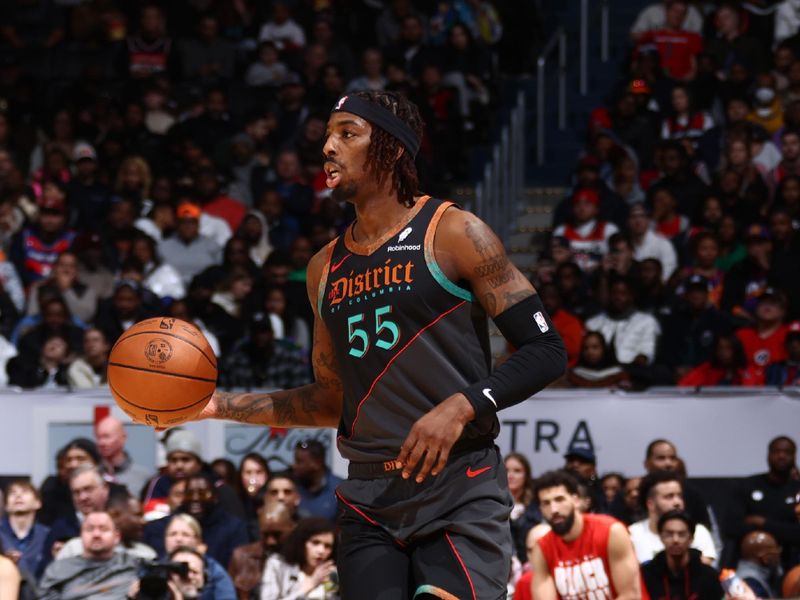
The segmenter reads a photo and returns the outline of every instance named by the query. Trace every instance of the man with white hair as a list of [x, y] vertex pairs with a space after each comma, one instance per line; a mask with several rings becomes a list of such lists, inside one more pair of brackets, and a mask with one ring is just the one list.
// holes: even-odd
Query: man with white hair
[[57, 560], [49, 565], [42, 578], [40, 588], [40, 600], [59, 600], [66, 598], [73, 600], [87, 599], [98, 600], [118, 600], [125, 597], [132, 584], [136, 579], [140, 560], [130, 555], [113, 551], [120, 540], [120, 534], [110, 515], [103, 511], [92, 511], [85, 516], [81, 529], [83, 555]]
[[130, 494], [137, 497], [147, 482], [151, 473], [144, 467], [134, 463], [125, 448], [127, 434], [121, 421], [114, 416], [108, 416], [96, 423], [95, 432], [97, 447], [102, 459], [101, 468], [104, 478], [126, 486]]

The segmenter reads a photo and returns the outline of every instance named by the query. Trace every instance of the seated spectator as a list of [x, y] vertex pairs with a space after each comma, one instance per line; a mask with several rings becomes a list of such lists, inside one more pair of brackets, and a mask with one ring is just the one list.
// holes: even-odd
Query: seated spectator
[[674, 87], [671, 93], [671, 108], [670, 115], [664, 119], [661, 129], [661, 135], [662, 139], [682, 141], [687, 140], [695, 146], [704, 133], [713, 127], [714, 123], [712, 117], [704, 111], [697, 110], [693, 104], [693, 100], [689, 88], [684, 85], [679, 85]]
[[[645, 476], [640, 483], [640, 499], [647, 511], [647, 518], [632, 524], [629, 529], [637, 558], [642, 565], [656, 557], [657, 553], [664, 549], [665, 544], [660, 537], [659, 522], [664, 515], [672, 511], [684, 511], [683, 484], [677, 473], [668, 471], [656, 471]], [[710, 531], [702, 524], [698, 524], [693, 534], [691, 546], [701, 552], [703, 561], [707, 564], [716, 563], [718, 556]]]
[[786, 360], [775, 362], [768, 366], [766, 370], [765, 381], [766, 385], [787, 386], [800, 384], [800, 324], [796, 321], [788, 325], [784, 341], [784, 345]]
[[[630, 31], [631, 38], [636, 41], [646, 32], [659, 30], [665, 28], [667, 21], [667, 14], [671, 0], [661, 0], [648, 5], [640, 11]], [[703, 21], [703, 17], [701, 12], [693, 5], [689, 4], [683, 22], [680, 24], [683, 30], [698, 33], [702, 33]]]
[[256, 53], [256, 60], [249, 65], [245, 73], [244, 78], [247, 85], [251, 87], [278, 87], [292, 75], [286, 64], [280, 60], [280, 55], [275, 43], [269, 40], [266, 40], [259, 43]]
[[475, 42], [469, 29], [463, 23], [455, 23], [448, 31], [448, 37], [444, 55], [443, 66], [444, 75], [442, 83], [453, 87], [458, 91], [461, 116], [466, 126], [474, 119], [474, 107], [485, 107], [490, 101], [489, 85], [491, 77], [491, 57], [484, 47]]
[[576, 365], [568, 371], [567, 380], [572, 387], [611, 387], [616, 386], [625, 387], [629, 386], [629, 376], [621, 366], [614, 360], [613, 351], [608, 346], [604, 337], [601, 333], [594, 331], [587, 331], [582, 339], [580, 353]]
[[769, 441], [767, 454], [768, 472], [745, 478], [731, 499], [725, 529], [728, 538], [735, 541], [742, 540], [747, 533], [754, 531], [765, 531], [773, 534], [783, 549], [781, 560], [784, 569], [788, 569], [795, 565], [794, 553], [797, 549], [800, 529], [793, 502], [787, 502], [786, 498], [796, 498], [800, 490], [800, 482], [793, 477], [797, 448], [794, 440], [786, 436], [779, 436]]
[[200, 233], [199, 222], [202, 212], [200, 206], [188, 202], [184, 202], [178, 206], [176, 213], [178, 221], [176, 231], [172, 236], [159, 243], [158, 252], [166, 264], [170, 264], [182, 275], [184, 284], [188, 285], [193, 276], [197, 274], [207, 267], [219, 263], [221, 256], [221, 248], [216, 242]]
[[50, 475], [45, 479], [40, 488], [42, 507], [38, 515], [41, 522], [50, 527], [54, 520], [62, 516], [68, 516], [74, 514], [75, 510], [72, 500], [69, 484], [69, 476], [71, 471], [78, 466], [85, 464], [98, 466], [101, 460], [94, 441], [84, 438], [75, 438], [57, 451], [56, 460], [56, 475]]
[[259, 42], [269, 41], [275, 44], [276, 48], [283, 54], [290, 55], [306, 45], [306, 37], [304, 31], [292, 17], [288, 3], [283, 1], [273, 2], [272, 13], [272, 18], [265, 23], [261, 28], [258, 35]]
[[[725, 285], [721, 301], [721, 308], [746, 322], [752, 322], [761, 292], [772, 284], [770, 275], [771, 265], [772, 242], [767, 228], [757, 224], [751, 224], [745, 232], [745, 256], [727, 271], [725, 277]], [[724, 230], [729, 227], [735, 227], [735, 220], [726, 218], [720, 228], [720, 239], [723, 240], [727, 234]], [[732, 249], [731, 254], [736, 251]]]
[[658, 534], [664, 547], [651, 561], [642, 567], [642, 578], [650, 598], [657, 600], [677, 599], [686, 600], [693, 598], [700, 600], [714, 600], [724, 594], [716, 570], [701, 561], [700, 552], [691, 547], [696, 529], [692, 520], [684, 511], [675, 510], [666, 513], [660, 517], [657, 523]]
[[633, 295], [630, 282], [625, 279], [619, 279], [611, 283], [609, 290], [609, 300], [606, 311], [586, 321], [587, 330], [597, 331], [601, 333], [608, 344], [612, 345], [617, 359], [622, 365], [635, 364], [644, 366], [652, 363], [655, 356], [656, 343], [661, 332], [657, 321], [653, 316], [636, 310], [633, 303]]
[[330, 522], [335, 520], [337, 512], [336, 488], [342, 479], [333, 474], [326, 464], [326, 447], [320, 442], [314, 439], [299, 442], [295, 445], [292, 471], [297, 488], [301, 498], [299, 508], [313, 516], [324, 518]]
[[109, 415], [97, 422], [95, 426], [95, 435], [97, 442], [97, 449], [101, 459], [101, 471], [106, 479], [125, 486], [131, 495], [138, 498], [149, 477], [149, 470], [142, 466], [134, 463], [126, 449], [127, 435], [123, 422], [113, 416]]
[[661, 143], [657, 149], [660, 154], [659, 165], [663, 176], [652, 183], [664, 187], [668, 187], [673, 193], [678, 202], [678, 213], [689, 216], [696, 214], [697, 206], [700, 200], [707, 196], [708, 189], [706, 183], [694, 172], [691, 160], [686, 148], [680, 141], [670, 140]]
[[654, 45], [660, 55], [660, 64], [665, 76], [675, 81], [690, 81], [694, 79], [697, 71], [697, 56], [703, 49], [703, 39], [697, 32], [684, 29], [684, 24], [687, 18], [689, 6], [685, 0], [671, 0], [666, 3], [664, 26], [657, 29], [653, 29], [641, 33], [636, 40], [639, 46]]
[[45, 338], [51, 335], [61, 335], [69, 341], [70, 351], [77, 350], [81, 345], [85, 324], [71, 316], [65, 302], [56, 291], [49, 288], [41, 289], [40, 300], [40, 315], [23, 318], [17, 325], [12, 335], [11, 341], [15, 343], [20, 353], [29, 359], [34, 360], [40, 354]]
[[786, 359], [784, 344], [787, 328], [783, 321], [786, 311], [786, 298], [784, 294], [772, 288], [766, 288], [759, 297], [757, 303], [755, 311], [755, 322], [753, 326], [737, 330], [736, 334], [742, 345], [748, 367], [753, 370], [759, 372], [762, 379], [766, 370], [770, 364], [782, 361]]
[[663, 236], [672, 242], [674, 246], [683, 246], [690, 224], [689, 218], [677, 212], [677, 202], [669, 188], [656, 187], [651, 189], [651, 194], [653, 209], [652, 216], [655, 232]]
[[771, 257], [771, 275], [777, 287], [787, 294], [788, 304], [787, 317], [796, 319], [800, 312], [800, 284], [796, 276], [796, 269], [800, 255], [800, 233], [795, 229], [790, 212], [784, 207], [773, 207], [769, 214], [769, 230], [773, 245]]
[[22, 355], [18, 355], [10, 359], [6, 365], [6, 371], [8, 375], [8, 385], [27, 389], [65, 389], [68, 384], [67, 370], [72, 359], [70, 352], [68, 340], [60, 333], [53, 333], [46, 337], [36, 362], [30, 362], [30, 359]]
[[172, 39], [167, 35], [166, 30], [165, 16], [161, 7], [154, 4], [148, 4], [141, 11], [138, 26], [135, 32], [127, 38], [121, 62], [124, 69], [132, 79], [143, 79], [175, 69], [176, 56], [173, 47]]
[[[117, 497], [109, 502], [107, 510], [118, 530], [120, 535], [119, 541], [115, 548], [115, 552], [123, 552], [146, 561], [156, 560], [157, 554], [152, 548], [141, 541], [143, 537], [144, 518], [140, 501], [132, 497], [124, 498]], [[83, 543], [81, 537], [76, 537], [66, 542], [56, 556], [56, 560], [83, 555]]]
[[137, 280], [124, 278], [116, 283], [112, 297], [108, 300], [102, 301], [98, 309], [95, 326], [103, 331], [107, 339], [112, 346], [123, 333], [132, 325], [142, 320], [153, 316], [153, 312], [143, 304], [143, 292], [141, 284]]
[[244, 242], [247, 249], [249, 258], [256, 267], [261, 267], [270, 254], [273, 250], [269, 237], [269, 231], [266, 217], [259, 210], [250, 210], [243, 219], [239, 229], [236, 234], [237, 238]]
[[617, 502], [622, 497], [624, 486], [625, 488], [626, 480], [620, 473], [613, 472], [604, 474], [600, 479], [600, 487], [605, 497], [606, 505], [611, 506]]
[[[187, 477], [184, 499], [178, 510], [195, 518], [203, 529], [203, 540], [207, 547], [208, 554], [222, 565], [229, 563], [233, 548], [249, 542], [246, 525], [241, 519], [226, 512], [220, 505], [213, 482], [209, 476], [200, 474]], [[156, 550], [161, 555], [165, 554], [164, 538], [172, 516], [149, 522], [145, 527], [144, 536], [145, 542]]]
[[266, 387], [286, 389], [298, 386], [308, 382], [310, 378], [308, 366], [302, 352], [290, 344], [281, 340], [275, 340], [269, 317], [262, 312], [258, 312], [250, 319], [248, 336], [236, 343], [223, 360], [223, 366], [220, 372], [221, 384], [224, 388], [243, 387], [249, 389]]
[[50, 286], [56, 289], [65, 301], [71, 314], [87, 324], [94, 319], [97, 307], [97, 297], [95, 292], [92, 288], [81, 282], [78, 273], [78, 259], [76, 253], [69, 251], [65, 251], [60, 254], [56, 260], [49, 276], [36, 282], [31, 286], [28, 304], [27, 314], [32, 315], [37, 314], [39, 309], [38, 290], [43, 286]]
[[259, 511], [258, 518], [260, 537], [258, 541], [235, 548], [228, 569], [239, 598], [248, 598], [259, 590], [266, 560], [271, 556], [279, 552], [289, 533], [295, 528], [296, 524], [289, 509], [282, 503], [275, 500], [269, 500], [264, 504], [263, 509]]
[[44, 278], [48, 277], [59, 255], [70, 248], [75, 238], [76, 233], [67, 227], [67, 209], [65, 199], [48, 193], [42, 195], [38, 202], [38, 215], [29, 226], [16, 233], [11, 241], [9, 256], [25, 286]]
[[642, 202], [632, 206], [630, 210], [627, 223], [632, 245], [634, 249], [634, 257], [638, 262], [648, 258], [658, 259], [661, 264], [662, 268], [662, 281], [668, 281], [678, 266], [676, 251], [668, 239], [653, 230], [651, 218], [648, 210]]
[[221, 564], [212, 557], [206, 554], [207, 547], [203, 542], [203, 534], [201, 526], [194, 517], [185, 513], [177, 513], [170, 521], [165, 533], [163, 544], [165, 557], [169, 557], [181, 548], [190, 548], [202, 555], [207, 572], [207, 579], [198, 600], [215, 600], [220, 597], [229, 600], [233, 600], [236, 595], [231, 579]]
[[[188, 547], [180, 547], [169, 554], [168, 559], [174, 562], [182, 562], [186, 564], [188, 571], [186, 575], [174, 573], [171, 574], [171, 581], [183, 598], [210, 598], [222, 600], [236, 600], [236, 594], [230, 579], [224, 571], [218, 573], [217, 581], [207, 579], [210, 575], [208, 567], [208, 557], [198, 550]], [[221, 577], [224, 573], [225, 577]]]
[[68, 386], [72, 389], [90, 389], [99, 387], [107, 382], [107, 366], [111, 346], [103, 332], [99, 329], [91, 327], [84, 331], [83, 346], [83, 352], [68, 366], [66, 375]]
[[98, 299], [106, 299], [112, 295], [114, 282], [114, 275], [105, 263], [106, 259], [101, 238], [98, 233], [85, 233], [76, 237], [73, 248], [79, 259], [79, 279], [93, 289]]
[[280, 502], [286, 505], [291, 511], [292, 517], [295, 521], [310, 515], [299, 509], [300, 501], [300, 495], [293, 477], [288, 473], [276, 473], [272, 474], [267, 482], [264, 495], [265, 502], [272, 500]]
[[772, 534], [757, 530], [746, 533], [740, 544], [740, 557], [736, 565], [736, 573], [753, 591], [760, 598], [776, 598], [781, 597], [781, 548]]
[[676, 370], [677, 377], [681, 378], [693, 368], [711, 359], [715, 340], [721, 335], [731, 333], [732, 325], [728, 316], [715, 308], [709, 300], [711, 284], [704, 276], [695, 274], [681, 284], [682, 292], [681, 301], [670, 314], [663, 316], [661, 320], [663, 335], [660, 341], [659, 350], [660, 361]]
[[205, 84], [230, 80], [234, 74], [236, 51], [232, 44], [219, 36], [219, 22], [213, 14], [205, 14], [199, 18], [196, 28], [196, 38], [181, 40], [178, 44], [178, 49], [183, 78], [189, 80], [196, 80]]
[[236, 267], [227, 273], [225, 277], [220, 283], [217, 290], [212, 297], [211, 301], [219, 306], [235, 319], [241, 319], [244, 315], [244, 303], [250, 295], [253, 288], [253, 278], [249, 272], [243, 267]]
[[352, 79], [347, 85], [346, 92], [351, 93], [359, 91], [384, 91], [387, 85], [388, 81], [383, 72], [383, 53], [379, 48], [369, 47], [364, 50], [361, 57], [361, 75]]
[[721, 386], [757, 386], [763, 384], [763, 371], [750, 369], [741, 343], [735, 334], [722, 334], [716, 338], [710, 360], [702, 363], [680, 378], [677, 385], [684, 387]]
[[120, 533], [110, 515], [102, 511], [91, 511], [86, 515], [80, 530], [83, 552], [80, 556], [75, 556], [54, 561], [45, 570], [40, 585], [42, 600], [56, 600], [60, 598], [103, 598], [112, 599], [125, 597], [131, 585], [137, 578], [139, 559], [127, 553], [114, 551], [120, 539]]
[[788, 175], [782, 179], [781, 183], [778, 187], [775, 196], [774, 206], [787, 211], [792, 219], [793, 223], [800, 222], [800, 177], [792, 175]]
[[82, 464], [71, 471], [69, 477], [69, 484], [74, 512], [58, 518], [52, 524], [46, 546], [52, 555], [48, 554], [46, 561], [56, 555], [65, 541], [81, 534], [81, 524], [88, 514], [97, 511], [106, 511], [110, 495], [109, 484], [103, 478], [97, 466], [90, 464]]
[[673, 443], [665, 439], [655, 439], [648, 444], [645, 455], [644, 466], [648, 474], [658, 471], [671, 471], [677, 473], [682, 481], [684, 505], [692, 518], [696, 523], [701, 523], [710, 529], [712, 525], [709, 511], [703, 498], [686, 480], [685, 470], [681, 466], [682, 461], [678, 456], [676, 448]]
[[563, 301], [558, 287], [553, 283], [547, 283], [537, 287], [539, 295], [566, 347], [568, 359], [568, 366], [576, 366], [584, 332], [583, 324], [578, 318], [562, 307]]
[[800, 177], [800, 132], [796, 129], [791, 129], [787, 128], [782, 131], [780, 138], [781, 145], [780, 150], [782, 158], [780, 162], [769, 175], [769, 182], [773, 192], [782, 182], [787, 176]]
[[208, 168], [202, 170], [195, 175], [195, 184], [194, 197], [203, 212], [208, 215], [224, 220], [227, 224], [231, 232], [236, 231], [239, 227], [246, 213], [246, 208], [243, 203], [230, 197], [221, 190], [218, 176], [215, 170]]
[[[267, 287], [265, 293], [264, 308], [268, 314], [276, 340], [283, 340], [307, 352], [311, 350], [311, 333], [305, 321], [294, 313], [287, 298], [284, 288], [277, 286]], [[559, 333], [565, 334], [559, 327]]]
[[310, 597], [321, 595], [334, 599], [340, 598], [335, 588], [331, 590], [331, 574], [335, 572], [336, 540], [334, 527], [325, 519], [312, 517], [301, 521], [287, 537], [283, 546], [281, 554], [272, 555], [267, 559], [261, 584], [261, 600], [279, 600], [288, 596], [295, 595]]
[[512, 511], [510, 517], [511, 532], [517, 558], [521, 561], [526, 561], [526, 552], [525, 541], [531, 528], [542, 521], [537, 505], [534, 501], [533, 478], [530, 463], [522, 453], [512, 452], [505, 455], [504, 464], [507, 473], [508, 487], [513, 503]]
[[142, 283], [145, 288], [161, 299], [182, 299], [186, 294], [184, 282], [179, 272], [171, 265], [163, 262], [158, 254], [156, 240], [145, 234], [134, 239], [131, 249], [132, 256], [139, 260], [143, 267], [143, 279]]
[[742, 23], [738, 6], [729, 2], [718, 5], [713, 21], [716, 31], [711, 35], [706, 45], [706, 51], [713, 60], [720, 72], [721, 78], [726, 79], [734, 73], [735, 67], [744, 63], [749, 66], [752, 72], [764, 72], [768, 70], [769, 64], [762, 43], [758, 40], [748, 35]]
[[599, 220], [598, 215], [600, 199], [597, 191], [587, 188], [582, 188], [577, 190], [573, 196], [573, 214], [571, 222], [565, 225], [560, 225], [553, 230], [553, 235], [566, 238], [569, 242], [577, 264], [584, 272], [591, 272], [599, 266], [603, 258], [608, 252], [608, 238], [619, 230], [614, 224]]
[[49, 528], [36, 520], [36, 513], [42, 506], [38, 490], [28, 480], [13, 480], [5, 489], [4, 515], [0, 521], [0, 546], [7, 557], [12, 559], [20, 571], [36, 578], [41, 574], [47, 561], [46, 554], [50, 550], [45, 546], [49, 533]]
[[762, 73], [757, 76], [753, 96], [753, 110], [748, 116], [748, 120], [763, 128], [770, 137], [778, 132], [784, 125], [783, 112], [783, 106], [776, 90], [777, 84], [775, 77], [770, 73]]
[[249, 524], [257, 520], [257, 513], [263, 501], [264, 488], [270, 475], [270, 470], [266, 459], [261, 455], [255, 452], [250, 452], [243, 457], [236, 473], [238, 484], [235, 489], [239, 489], [241, 499], [245, 509], [245, 515]]
[[753, 163], [751, 154], [749, 137], [730, 135], [726, 142], [720, 170], [714, 178], [714, 189], [720, 194], [723, 201], [723, 205], [743, 223], [755, 222], [762, 216], [769, 198], [769, 190], [760, 173]]
[[689, 241], [689, 253], [691, 257], [691, 264], [678, 271], [673, 278], [677, 294], [684, 294], [689, 281], [694, 277], [702, 277], [707, 284], [708, 302], [715, 307], [719, 309], [724, 287], [724, 272], [716, 265], [719, 258], [719, 243], [716, 235], [707, 231], [702, 231], [693, 235]]

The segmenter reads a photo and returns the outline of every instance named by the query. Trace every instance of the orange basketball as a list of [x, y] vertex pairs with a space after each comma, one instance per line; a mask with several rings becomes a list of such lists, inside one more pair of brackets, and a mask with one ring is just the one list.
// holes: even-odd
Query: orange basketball
[[205, 407], [215, 390], [217, 378], [217, 363], [215, 355], [201, 331], [194, 325], [175, 318], [160, 317], [144, 320], [130, 327], [117, 341], [110, 353], [108, 368], [108, 382], [112, 395], [119, 406], [133, 421], [156, 427], [167, 427], [176, 425], [193, 418]]
[[785, 575], [782, 586], [782, 597], [785, 598], [796, 597], [800, 592], [800, 565], [794, 567]]

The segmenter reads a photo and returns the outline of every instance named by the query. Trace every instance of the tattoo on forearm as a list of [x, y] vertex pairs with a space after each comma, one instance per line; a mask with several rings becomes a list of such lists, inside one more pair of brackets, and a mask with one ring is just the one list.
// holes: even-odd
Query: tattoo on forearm
[[486, 293], [483, 298], [483, 304], [486, 309], [487, 313], [491, 316], [495, 316], [497, 313], [497, 302], [494, 293]]
[[505, 307], [506, 309], [531, 296], [535, 293], [533, 289], [525, 289], [512, 292], [506, 292], [504, 295]]
[[281, 398], [273, 397], [273, 411], [275, 419], [275, 423], [279, 425], [286, 425], [296, 423], [296, 412], [294, 404], [292, 400], [292, 394], [287, 394], [286, 397]]

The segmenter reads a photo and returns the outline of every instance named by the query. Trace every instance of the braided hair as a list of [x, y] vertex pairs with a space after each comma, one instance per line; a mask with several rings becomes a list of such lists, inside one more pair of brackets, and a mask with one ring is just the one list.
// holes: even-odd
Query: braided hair
[[[391, 174], [391, 190], [397, 193], [399, 201], [407, 207], [414, 206], [414, 195], [418, 192], [419, 181], [414, 158], [400, 143], [396, 138], [381, 128], [373, 125], [367, 156], [370, 172], [382, 186], [386, 179]], [[423, 123], [417, 107], [405, 97], [397, 93], [391, 92], [362, 91], [353, 94], [363, 99], [377, 104], [389, 110], [408, 124], [418, 137], [422, 137]], [[396, 158], [399, 148], [405, 149], [401, 156]]]

